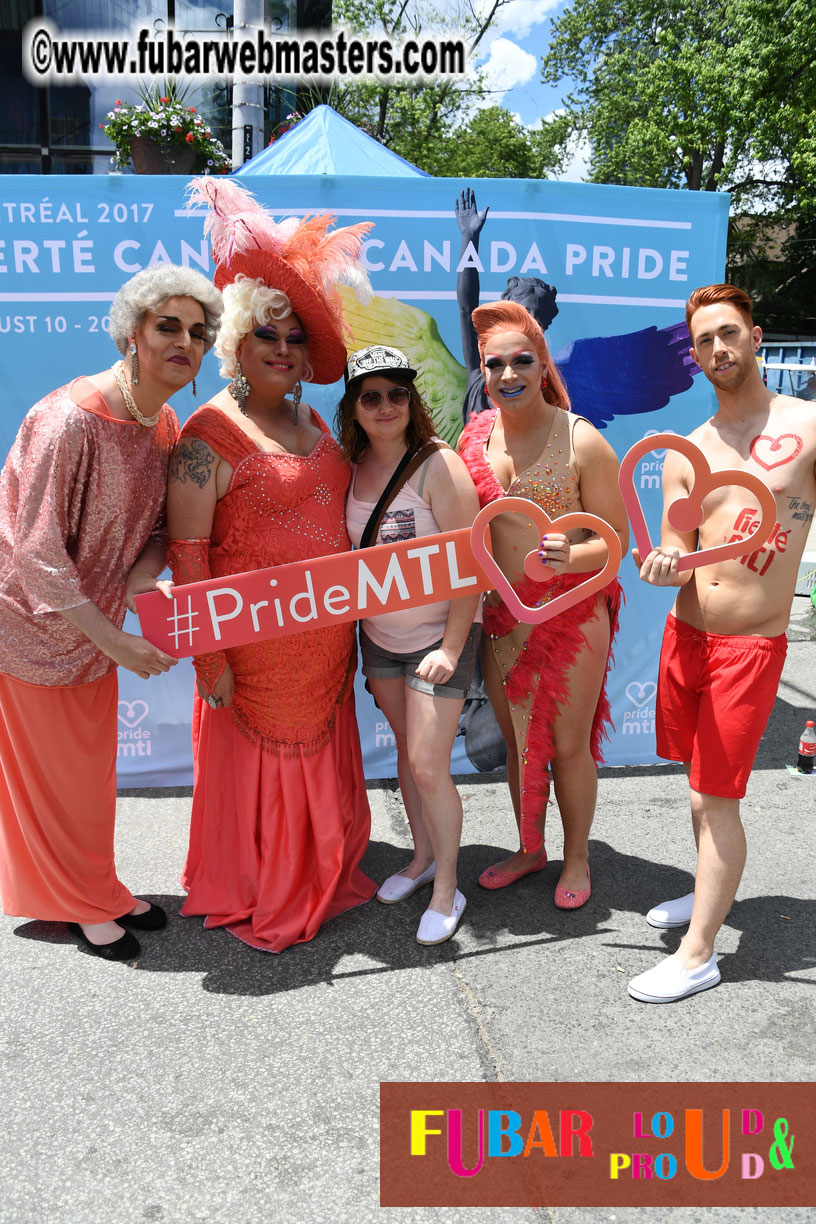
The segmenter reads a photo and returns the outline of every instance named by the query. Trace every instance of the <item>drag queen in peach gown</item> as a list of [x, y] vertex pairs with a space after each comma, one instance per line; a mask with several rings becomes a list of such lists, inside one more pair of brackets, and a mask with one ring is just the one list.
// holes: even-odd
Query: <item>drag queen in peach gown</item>
[[0, 476], [0, 892], [6, 914], [66, 923], [94, 954], [113, 960], [131, 959], [140, 952], [138, 941], [122, 924], [146, 931], [165, 925], [161, 908], [136, 899], [116, 875], [113, 843], [116, 802], [117, 664], [145, 678], [165, 671], [176, 661], [140, 637], [120, 629], [136, 594], [156, 588], [165, 560], [164, 508], [169, 457], [178, 435], [178, 421], [165, 400], [192, 381], [217, 329], [223, 303], [209, 281], [191, 269], [162, 265], [143, 271], [122, 286], [111, 307], [111, 335], [126, 360], [105, 371], [77, 379], [45, 396], [26, 416]]

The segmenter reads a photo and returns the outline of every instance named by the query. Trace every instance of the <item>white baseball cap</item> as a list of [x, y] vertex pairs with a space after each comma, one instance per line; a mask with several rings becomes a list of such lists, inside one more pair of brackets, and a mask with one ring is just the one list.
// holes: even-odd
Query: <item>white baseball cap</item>
[[399, 372], [414, 378], [417, 371], [410, 367], [408, 359], [404, 353], [397, 349], [382, 345], [376, 345], [351, 353], [348, 358], [345, 375], [346, 386], [355, 379], [371, 375]]

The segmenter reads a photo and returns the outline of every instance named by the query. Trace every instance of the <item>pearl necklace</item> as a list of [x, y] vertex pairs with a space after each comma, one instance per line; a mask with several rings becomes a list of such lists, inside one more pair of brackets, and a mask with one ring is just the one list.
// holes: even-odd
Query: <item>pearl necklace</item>
[[117, 386], [121, 393], [127, 410], [136, 421], [146, 427], [155, 427], [159, 421], [161, 410], [152, 416], [147, 416], [141, 412], [129, 388], [124, 363], [121, 359], [111, 367]]

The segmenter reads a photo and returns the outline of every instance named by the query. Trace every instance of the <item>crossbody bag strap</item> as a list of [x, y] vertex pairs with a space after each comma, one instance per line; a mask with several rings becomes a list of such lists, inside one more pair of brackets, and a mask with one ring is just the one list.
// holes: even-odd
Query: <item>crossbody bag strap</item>
[[420, 448], [412, 451], [406, 450], [405, 454], [394, 472], [370, 516], [363, 531], [358, 548], [365, 548], [375, 541], [385, 512], [399, 491], [415, 472], [430, 456], [434, 452], [446, 444], [436, 441], [430, 441]]

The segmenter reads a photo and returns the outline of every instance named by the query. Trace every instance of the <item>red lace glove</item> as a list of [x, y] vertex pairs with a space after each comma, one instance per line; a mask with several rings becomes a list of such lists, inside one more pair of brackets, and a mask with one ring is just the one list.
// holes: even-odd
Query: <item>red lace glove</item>
[[[211, 576], [209, 561], [210, 539], [181, 540], [174, 539], [169, 541], [168, 552], [168, 564], [172, 570], [174, 584], [179, 586], [195, 582], [208, 580]], [[210, 695], [226, 664], [226, 659], [223, 650], [195, 656], [193, 661], [197, 676]]]

